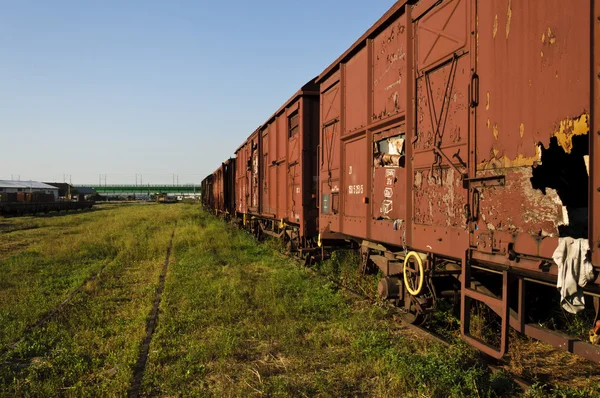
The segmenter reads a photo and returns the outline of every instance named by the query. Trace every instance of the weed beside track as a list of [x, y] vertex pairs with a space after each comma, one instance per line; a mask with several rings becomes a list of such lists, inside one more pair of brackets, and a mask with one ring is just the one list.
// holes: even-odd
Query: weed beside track
[[142, 345], [139, 356], [134, 369], [133, 379], [128, 394], [129, 397], [138, 397], [139, 395], [141, 384], [147, 361], [149, 349], [152, 338], [158, 319], [158, 314], [162, 293], [164, 289], [165, 280], [171, 255], [175, 230], [173, 230], [168, 248], [167, 249], [165, 261], [159, 278], [159, 282], [155, 297], [154, 304], [148, 319], [146, 329], [146, 336]]
[[[512, 396], [520, 392], [505, 372], [492, 373], [479, 359], [478, 353], [458, 339], [449, 346], [433, 342], [393, 319], [395, 312], [382, 304], [346, 295], [340, 284], [373, 295], [377, 278], [360, 276], [352, 259], [341, 253], [318, 267], [338, 280], [337, 284], [297, 266], [293, 259], [282, 257], [273, 243], [257, 244], [251, 236], [231, 227], [194, 205], [115, 207], [63, 217], [11, 219], [2, 220], [1, 237], [11, 241], [0, 254], [0, 320], [0, 342], [5, 346], [19, 339], [20, 343], [0, 356], [0, 396], [167, 396], [330, 396], [487, 397]], [[592, 384], [584, 389], [534, 389], [528, 395], [588, 396], [594, 392]], [[68, 301], [43, 324], [27, 333], [27, 328], [69, 297]]]
[[[2, 290], [0, 304], [0, 341], [7, 342], [17, 340], [23, 335], [27, 324], [33, 323], [72, 294], [75, 289], [83, 283], [83, 288], [79, 291], [43, 325], [26, 334], [16, 346], [0, 357], [0, 396], [47, 396], [120, 395], [127, 391], [145, 332], [146, 320], [154, 299], [154, 293], [173, 226], [181, 214], [182, 208], [165, 209], [159, 212], [149, 207], [124, 207], [107, 211], [91, 212], [48, 218], [26, 218], [39, 224], [39, 228], [10, 232], [21, 235], [20, 240], [28, 242], [28, 233], [33, 233], [35, 242], [23, 250], [12, 252], [0, 261], [0, 280], [9, 281], [9, 286]], [[104, 267], [103, 272], [92, 281], [88, 277]], [[6, 219], [5, 222], [24, 222], [16, 219]], [[41, 230], [45, 230], [44, 235], [36, 235]]]

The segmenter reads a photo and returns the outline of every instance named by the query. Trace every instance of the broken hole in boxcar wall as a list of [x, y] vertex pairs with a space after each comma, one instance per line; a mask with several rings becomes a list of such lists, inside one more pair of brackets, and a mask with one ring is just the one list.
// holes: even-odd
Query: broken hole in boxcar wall
[[395, 136], [383, 139], [376, 142], [374, 146], [374, 163], [375, 167], [383, 167], [387, 166], [400, 167], [405, 167], [405, 152], [404, 148], [405, 134], [400, 134]]
[[[589, 158], [589, 140], [587, 131], [577, 131], [577, 123], [581, 122], [583, 118], [576, 118], [570, 123], [563, 122], [558, 133], [551, 137], [548, 147], [544, 147], [543, 143], [538, 143], [539, 149], [539, 160], [534, 162], [532, 176], [530, 180], [533, 188], [541, 191], [545, 195], [548, 188], [556, 190], [563, 207], [563, 223], [558, 226], [560, 237], [571, 237], [577, 239], [588, 239], [588, 206], [589, 172], [586, 162]], [[587, 126], [587, 115], [584, 124]]]
[[405, 153], [405, 133], [401, 131], [401, 128], [394, 128], [374, 135], [373, 156], [373, 199], [376, 204], [373, 208], [373, 219], [378, 220], [403, 220], [405, 215], [405, 205], [402, 200], [405, 193], [405, 183], [404, 174], [400, 169], [405, 167], [406, 158]]

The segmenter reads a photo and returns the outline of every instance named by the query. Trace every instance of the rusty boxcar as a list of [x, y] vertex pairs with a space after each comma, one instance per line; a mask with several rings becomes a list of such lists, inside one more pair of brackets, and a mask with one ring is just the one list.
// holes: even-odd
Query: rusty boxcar
[[[529, 321], [526, 287], [542, 284], [560, 285], [566, 268], [574, 267], [588, 274], [587, 283], [579, 283], [573, 296], [563, 298], [563, 305], [577, 305], [580, 293], [592, 298], [598, 311], [600, 252], [600, 50], [600, 1], [423, 0], [398, 2], [349, 49], [319, 76], [321, 102], [319, 162], [319, 229], [321, 242], [350, 238], [360, 245], [364, 265], [375, 264], [387, 275], [380, 283], [380, 293], [405, 308], [408, 320], [416, 322], [436, 307], [436, 283], [447, 284], [450, 277], [460, 281], [462, 334], [467, 341], [492, 356], [501, 357], [507, 350], [509, 325], [520, 332], [596, 361], [600, 360], [600, 347], [545, 329]], [[493, 346], [470, 333], [470, 306], [474, 300], [486, 304], [500, 317], [499, 344]], [[474, 281], [475, 273], [485, 281], [488, 273], [500, 278], [493, 286]], [[560, 272], [557, 263], [572, 261]]]
[[204, 206], [217, 214], [222, 214], [227, 216], [235, 213], [235, 176], [236, 158], [231, 158], [222, 163], [220, 167], [214, 172], [203, 180], [201, 184], [202, 202]]
[[207, 176], [202, 180], [201, 185], [201, 201], [204, 207], [210, 210], [214, 210], [213, 191], [213, 186], [212, 188], [213, 180], [213, 174]]
[[294, 250], [299, 247], [316, 246], [317, 226], [318, 215], [316, 201], [317, 157], [319, 110], [319, 90], [313, 79], [306, 84], [295, 94], [245, 141], [236, 151], [237, 167], [236, 178], [237, 200], [236, 209], [240, 218], [256, 235], [265, 234], [277, 237], [287, 242], [289, 249]]

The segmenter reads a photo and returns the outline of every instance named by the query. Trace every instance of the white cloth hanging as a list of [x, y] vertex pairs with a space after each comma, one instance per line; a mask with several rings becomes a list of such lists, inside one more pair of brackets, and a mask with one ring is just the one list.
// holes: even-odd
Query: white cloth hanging
[[559, 244], [553, 255], [553, 259], [558, 266], [558, 276], [557, 287], [561, 296], [561, 304], [564, 309], [571, 313], [577, 313], [585, 308], [585, 302], [582, 288], [590, 281], [594, 279], [593, 267], [588, 257], [589, 247], [589, 243], [587, 239], [576, 239], [569, 237], [559, 238]]

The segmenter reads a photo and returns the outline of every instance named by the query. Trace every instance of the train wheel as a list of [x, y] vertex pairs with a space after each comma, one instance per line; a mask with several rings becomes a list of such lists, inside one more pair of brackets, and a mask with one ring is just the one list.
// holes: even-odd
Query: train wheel
[[412, 295], [404, 289], [404, 305], [402, 308], [402, 314], [401, 316], [402, 320], [410, 324], [419, 325], [426, 323], [428, 319], [428, 315], [422, 313], [420, 309], [422, 307], [419, 298]]

